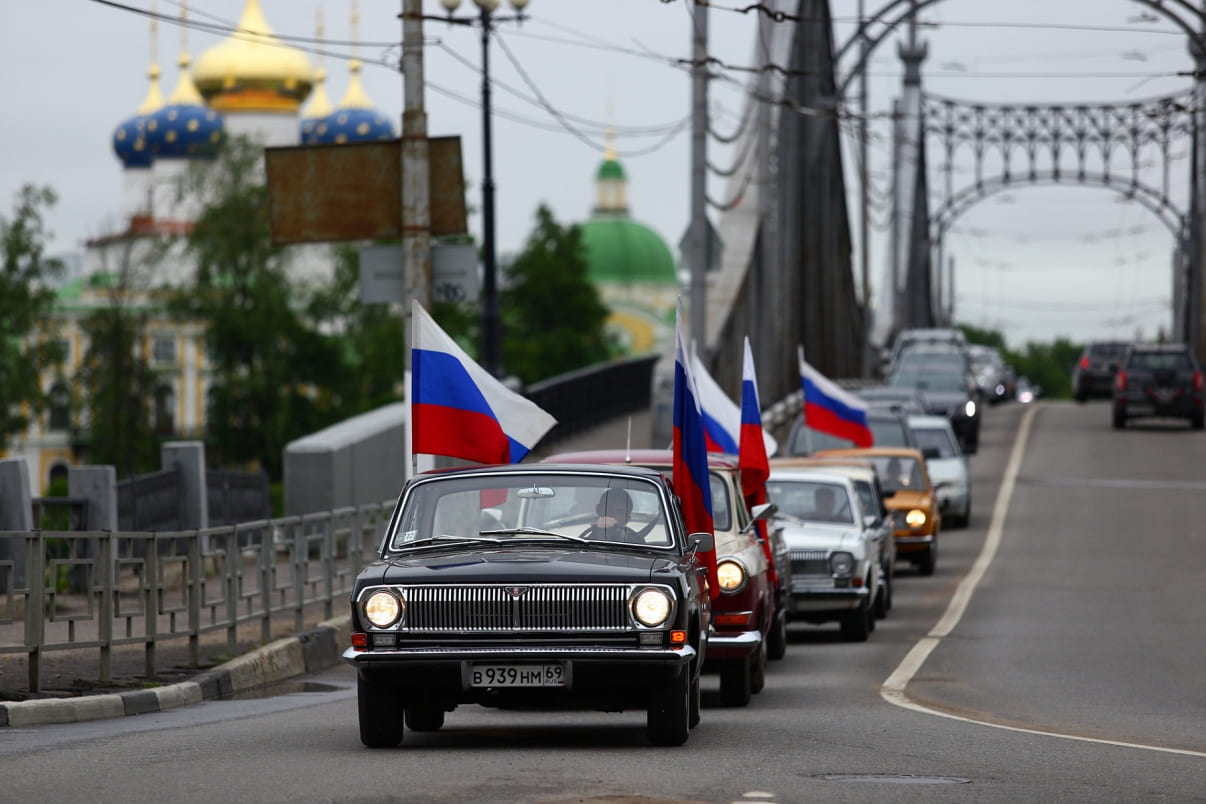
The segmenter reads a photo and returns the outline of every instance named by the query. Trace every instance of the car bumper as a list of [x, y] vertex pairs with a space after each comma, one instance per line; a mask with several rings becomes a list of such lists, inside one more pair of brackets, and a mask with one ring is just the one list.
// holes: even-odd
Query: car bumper
[[945, 514], [963, 515], [967, 512], [970, 499], [970, 493], [966, 487], [953, 489], [949, 488], [940, 489], [937, 493], [941, 512]]
[[871, 591], [865, 587], [840, 589], [799, 586], [793, 588], [790, 609], [791, 615], [813, 615], [826, 612], [841, 612], [857, 609], [865, 606]]
[[1201, 414], [1204, 410], [1202, 398], [1184, 394], [1169, 400], [1160, 400], [1151, 396], [1123, 397], [1115, 397], [1114, 408], [1129, 418], [1145, 416], [1190, 417]]
[[763, 633], [759, 630], [739, 632], [732, 632], [714, 631], [709, 635], [705, 662], [709, 663], [715, 660], [722, 660], [748, 657], [757, 652], [761, 647], [763, 640]]
[[924, 552], [929, 550], [935, 541], [933, 534], [909, 534], [905, 535], [896, 535], [894, 539], [898, 554]]

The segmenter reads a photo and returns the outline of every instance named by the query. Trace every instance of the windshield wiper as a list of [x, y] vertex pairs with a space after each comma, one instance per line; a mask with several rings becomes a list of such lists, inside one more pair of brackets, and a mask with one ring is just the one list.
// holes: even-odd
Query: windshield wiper
[[482, 531], [482, 536], [491, 535], [509, 535], [549, 537], [585, 543], [587, 540], [582, 537], [563, 534], [552, 531], [530, 527], [518, 527], [514, 528], [498, 529]]

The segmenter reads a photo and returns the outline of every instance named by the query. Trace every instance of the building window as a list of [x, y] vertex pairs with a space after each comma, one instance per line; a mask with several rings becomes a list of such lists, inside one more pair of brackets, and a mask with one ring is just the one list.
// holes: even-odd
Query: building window
[[176, 342], [174, 338], [168, 337], [154, 337], [152, 347], [152, 362], [159, 365], [174, 365], [176, 362]]
[[54, 384], [50, 390], [50, 400], [48, 429], [52, 431], [62, 431], [68, 429], [70, 425], [70, 394], [65, 384], [60, 382]]
[[154, 414], [153, 418], [155, 434], [163, 436], [170, 435], [175, 433], [174, 422], [175, 397], [173, 389], [168, 385], [161, 385], [156, 387], [154, 395]]

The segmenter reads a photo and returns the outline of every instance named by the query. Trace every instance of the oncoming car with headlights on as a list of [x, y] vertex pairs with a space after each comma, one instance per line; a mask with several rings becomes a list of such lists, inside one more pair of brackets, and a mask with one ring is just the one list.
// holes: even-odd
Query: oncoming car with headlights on
[[[704, 672], [719, 674], [721, 702], [728, 706], [748, 706], [752, 694], [760, 692], [765, 684], [767, 659], [781, 659], [786, 653], [790, 561], [780, 533], [770, 527], [770, 545], [763, 545], [757, 523], [774, 513], [768, 506], [749, 511], [742, 496], [740, 472], [736, 456], [708, 452], [709, 477], [714, 529], [719, 593], [712, 601], [712, 621]], [[546, 458], [547, 462], [605, 464], [639, 466], [656, 470], [673, 481], [671, 450], [603, 450], [560, 453]]]
[[892, 513], [897, 559], [917, 565], [920, 575], [932, 575], [935, 571], [942, 518], [935, 486], [931, 482], [922, 452], [916, 449], [889, 447], [872, 447], [863, 449], [831, 450], [816, 453], [817, 457], [828, 456], [860, 456], [871, 460], [876, 467], [885, 498], [885, 504]]
[[404, 730], [436, 731], [447, 715], [463, 703], [510, 709], [646, 710], [648, 739], [655, 745], [682, 745], [700, 716], [700, 673], [706, 653], [710, 611], [707, 570], [699, 553], [713, 549], [712, 533], [688, 534], [670, 484], [657, 472], [630, 467], [518, 464], [441, 470], [415, 475], [403, 488], [375, 559], [358, 574], [351, 597], [351, 644], [342, 657], [357, 670], [360, 739], [368, 747], [390, 747], [403, 742]]

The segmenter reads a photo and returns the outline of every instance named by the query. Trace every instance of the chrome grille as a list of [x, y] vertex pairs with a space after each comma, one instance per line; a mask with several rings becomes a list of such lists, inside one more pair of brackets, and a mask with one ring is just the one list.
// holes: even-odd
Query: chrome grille
[[823, 575], [828, 576], [830, 572], [828, 550], [804, 550], [794, 549], [790, 551], [792, 576], [813, 575]]
[[425, 585], [402, 587], [406, 603], [406, 615], [400, 631], [419, 632], [611, 631], [632, 630], [628, 612], [628, 601], [631, 587], [627, 585], [522, 585], [434, 586]]

